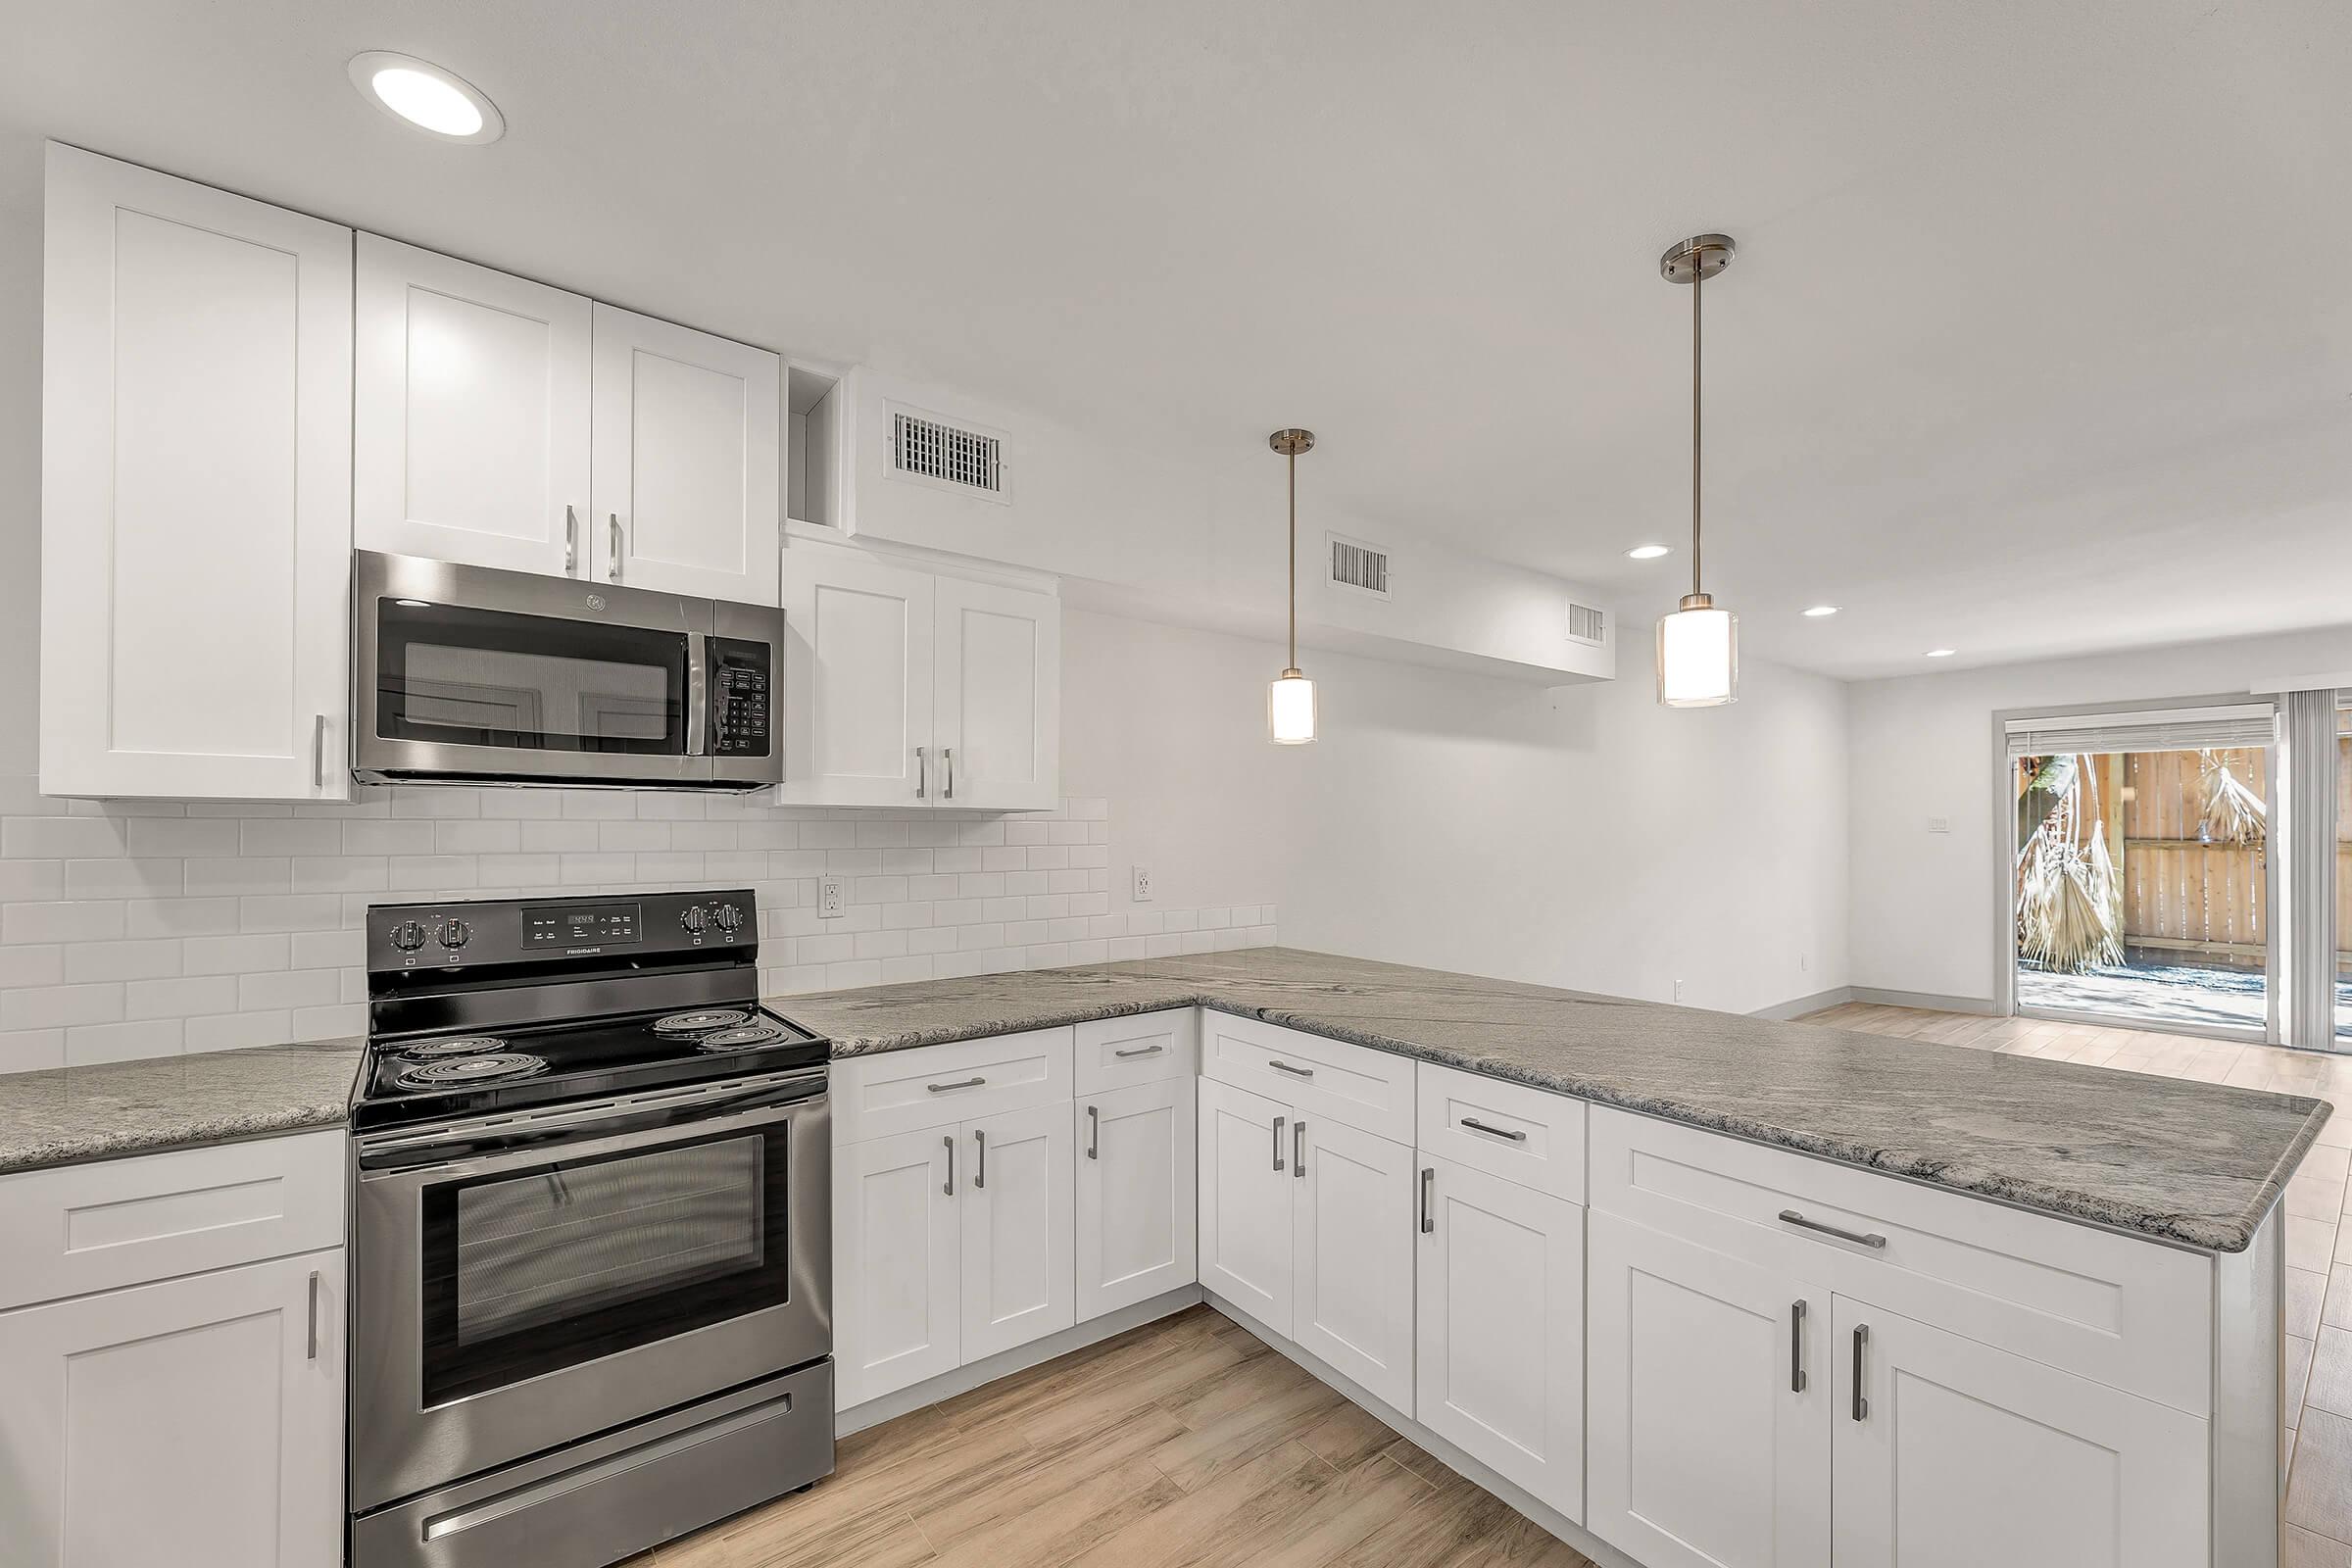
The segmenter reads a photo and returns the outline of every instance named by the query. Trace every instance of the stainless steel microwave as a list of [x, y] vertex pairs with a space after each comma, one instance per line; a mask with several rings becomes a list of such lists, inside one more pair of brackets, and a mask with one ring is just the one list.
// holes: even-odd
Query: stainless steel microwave
[[782, 610], [364, 551], [354, 553], [354, 775], [371, 782], [616, 785], [743, 791], [781, 781], [783, 763], [769, 710], [783, 624]]

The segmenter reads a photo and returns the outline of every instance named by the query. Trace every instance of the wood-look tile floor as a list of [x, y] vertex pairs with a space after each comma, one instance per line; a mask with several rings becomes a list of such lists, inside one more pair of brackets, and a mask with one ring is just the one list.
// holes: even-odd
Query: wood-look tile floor
[[2336, 1110], [2285, 1193], [2286, 1328], [2283, 1406], [2288, 1424], [2282, 1436], [2289, 1459], [2284, 1568], [2352, 1568], [2352, 1223], [2346, 1223], [2348, 1171], [2352, 1171], [2352, 1058], [2135, 1029], [1932, 1011], [1851, 1002], [1808, 1016], [1806, 1022], [1975, 1048], [2328, 1099]]
[[808, 1493], [769, 1503], [662, 1547], [629, 1568], [896, 1568], [934, 1563], [961, 1568], [1174, 1568], [1178, 1565], [1261, 1565], [1278, 1568], [1591, 1568], [1590, 1560], [1447, 1469], [1222, 1316], [1201, 1305], [843, 1440], [835, 1474]]

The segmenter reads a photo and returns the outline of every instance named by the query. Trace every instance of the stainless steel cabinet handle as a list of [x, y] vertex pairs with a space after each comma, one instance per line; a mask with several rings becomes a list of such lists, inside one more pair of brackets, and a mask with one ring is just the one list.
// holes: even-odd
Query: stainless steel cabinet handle
[[1278, 1172], [1285, 1169], [1283, 1147], [1283, 1133], [1286, 1123], [1286, 1117], [1276, 1117], [1272, 1122], [1273, 1144], [1272, 1169]]
[[943, 759], [945, 765], [945, 778], [944, 799], [953, 800], [955, 796], [954, 775], [954, 747], [943, 748]]
[[1869, 1334], [1868, 1325], [1858, 1325], [1852, 1333], [1852, 1390], [1851, 1420], [1861, 1422], [1867, 1419], [1869, 1407], [1863, 1389], [1865, 1373], [1865, 1356]]
[[935, 1094], [955, 1091], [982, 1086], [986, 1083], [985, 1077], [976, 1075], [968, 1079], [952, 1083], [935, 1083], [926, 1085], [927, 1091]]
[[1097, 1106], [1089, 1104], [1085, 1109], [1089, 1122], [1089, 1143], [1086, 1155], [1089, 1159], [1099, 1159], [1100, 1130], [1099, 1110]]
[[927, 748], [919, 746], [913, 749], [918, 764], [918, 780], [916, 794], [919, 800], [927, 797]]
[[987, 1148], [985, 1130], [975, 1128], [973, 1132], [978, 1151], [977, 1165], [973, 1185], [975, 1190], [985, 1189], [985, 1181], [987, 1154]]
[[578, 522], [575, 506], [567, 505], [565, 509], [565, 547], [564, 571], [567, 576], [576, 574], [578, 539]]
[[1419, 1195], [1419, 1229], [1422, 1234], [1433, 1234], [1435, 1229], [1434, 1212], [1432, 1201], [1435, 1171], [1433, 1167], [1424, 1167], [1420, 1172]]
[[1303, 1078], [1312, 1078], [1314, 1069], [1298, 1067], [1281, 1060], [1270, 1058], [1268, 1064], [1271, 1068]]
[[1302, 1118], [1293, 1124], [1293, 1174], [1296, 1179], [1303, 1179], [1307, 1173], [1304, 1157], [1303, 1137], [1307, 1124]]
[[1529, 1134], [1522, 1130], [1506, 1130], [1491, 1126], [1471, 1118], [1462, 1118], [1459, 1124], [1468, 1129], [1516, 1142], [1525, 1142]]
[[1114, 1050], [1113, 1054], [1114, 1057], [1123, 1059], [1147, 1056], [1159, 1054], [1165, 1049], [1163, 1045], [1155, 1044], [1151, 1046], [1122, 1050]]
[[609, 564], [609, 580], [614, 583], [620, 582], [622, 578], [623, 534], [616, 514], [609, 514], [611, 553]]
[[1807, 1302], [1801, 1298], [1792, 1302], [1790, 1324], [1790, 1390], [1794, 1393], [1805, 1393], [1808, 1380], [1803, 1364], [1803, 1326], [1807, 1311]]
[[956, 1143], [952, 1134], [943, 1138], [943, 1144], [947, 1153], [946, 1176], [943, 1186], [943, 1194], [953, 1197], [955, 1189]]
[[319, 713], [315, 716], [313, 739], [313, 782], [315, 788], [322, 788], [324, 781], [324, 750], [328, 719], [326, 714]]
[[309, 1274], [308, 1287], [308, 1360], [318, 1360], [319, 1347], [318, 1314], [321, 1280], [321, 1272], [314, 1270]]
[[1791, 1209], [1780, 1210], [1778, 1217], [1782, 1222], [1875, 1250], [1883, 1250], [1886, 1245], [1886, 1238], [1882, 1234], [1853, 1232], [1829, 1224], [1808, 1219], [1798, 1211]]

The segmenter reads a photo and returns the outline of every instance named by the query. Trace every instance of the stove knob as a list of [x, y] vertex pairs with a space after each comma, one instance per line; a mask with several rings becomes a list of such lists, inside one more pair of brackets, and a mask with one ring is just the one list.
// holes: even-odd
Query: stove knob
[[722, 932], [732, 934], [740, 928], [743, 922], [741, 909], [729, 903], [720, 906], [715, 913], [716, 923]]
[[416, 920], [406, 920], [397, 924], [390, 933], [390, 940], [397, 951], [415, 953], [423, 946], [427, 938], [426, 928]]
[[464, 948], [471, 934], [470, 928], [464, 920], [453, 918], [444, 923], [439, 934], [439, 940], [442, 946], [453, 951]]
[[681, 924], [687, 932], [698, 935], [704, 930], [709, 919], [701, 906], [690, 906], [681, 913]]

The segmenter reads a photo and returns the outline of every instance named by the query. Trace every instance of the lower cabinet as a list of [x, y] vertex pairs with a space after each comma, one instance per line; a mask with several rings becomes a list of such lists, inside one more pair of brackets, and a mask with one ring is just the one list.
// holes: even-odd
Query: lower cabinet
[[1585, 1211], [1579, 1205], [1424, 1152], [1421, 1155], [1415, 1306], [1415, 1416], [1422, 1424], [1571, 1519], [1584, 1517], [1584, 1303]]
[[1082, 1322], [1197, 1281], [1195, 1078], [1186, 1076], [1137, 1084], [1087, 1097], [1074, 1105], [1077, 1146], [1075, 1195], [1076, 1318]]
[[73, 1565], [172, 1563], [177, 1568], [314, 1568], [342, 1561], [344, 1518], [344, 1253], [337, 1248], [0, 1313], [0, 1518], [8, 1562]]
[[1199, 1274], [1204, 1288], [1229, 1300], [1274, 1332], [1290, 1337], [1296, 1297], [1291, 1160], [1291, 1117], [1287, 1106], [1205, 1077], [1199, 1083]]
[[955, 1200], [960, 1203], [961, 1361], [976, 1361], [1071, 1326], [1074, 1322], [1071, 1107], [1066, 1102], [998, 1114], [960, 1127], [969, 1180]]

